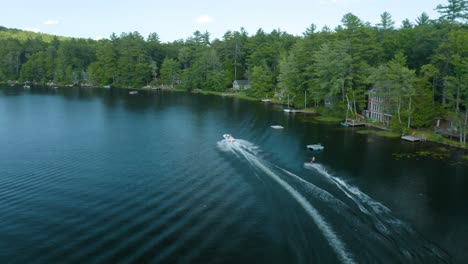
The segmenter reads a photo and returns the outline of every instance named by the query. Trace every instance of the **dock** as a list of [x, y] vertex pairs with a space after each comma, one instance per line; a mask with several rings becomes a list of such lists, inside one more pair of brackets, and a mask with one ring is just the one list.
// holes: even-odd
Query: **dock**
[[426, 141], [426, 137], [422, 136], [405, 135], [401, 137], [401, 139], [412, 142]]
[[353, 127], [366, 126], [366, 123], [364, 122], [360, 122], [362, 121], [358, 120], [347, 118], [344, 123], [340, 123], [344, 126], [351, 126]]
[[291, 113], [302, 113], [306, 112], [304, 110], [294, 109], [283, 109], [284, 112]]

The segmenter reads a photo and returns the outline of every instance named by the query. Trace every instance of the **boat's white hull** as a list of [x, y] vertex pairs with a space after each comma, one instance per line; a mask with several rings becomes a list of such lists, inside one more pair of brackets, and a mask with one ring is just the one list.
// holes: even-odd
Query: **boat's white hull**
[[230, 134], [223, 134], [224, 139], [228, 142], [230, 142], [230, 143], [235, 141], [235, 137], [234, 139]]
[[311, 145], [307, 145], [307, 147], [308, 149], [316, 151], [322, 150], [325, 148], [321, 145], [315, 144]]

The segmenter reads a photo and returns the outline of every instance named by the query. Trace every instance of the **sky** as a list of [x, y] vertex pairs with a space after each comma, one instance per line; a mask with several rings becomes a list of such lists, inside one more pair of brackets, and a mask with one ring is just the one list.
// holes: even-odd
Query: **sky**
[[2, 0], [1, 7], [0, 26], [64, 36], [96, 39], [107, 38], [113, 33], [119, 35], [123, 32], [131, 32], [138, 31], [145, 39], [151, 32], [156, 32], [163, 43], [191, 37], [195, 31], [209, 32], [211, 39], [220, 38], [229, 30], [238, 31], [242, 26], [251, 36], [261, 27], [266, 33], [276, 29], [295, 35], [301, 35], [313, 22], [319, 30], [326, 25], [332, 29], [341, 24], [342, 17], [347, 13], [352, 13], [364, 21], [374, 25], [380, 21], [380, 15], [386, 11], [390, 13], [398, 28], [406, 17], [412, 22], [425, 11], [432, 20], [440, 16], [434, 9], [439, 4], [446, 5], [448, 0], [279, 0], [235, 0], [231, 1], [211, 0], [190, 1], [186, 0], [133, 0], [129, 1], [119, 0], [82, 0], [78, 1], [60, 0]]

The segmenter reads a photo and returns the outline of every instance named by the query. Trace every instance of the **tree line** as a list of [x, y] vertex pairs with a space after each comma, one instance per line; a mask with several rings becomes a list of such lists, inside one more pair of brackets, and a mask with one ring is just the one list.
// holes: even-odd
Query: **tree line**
[[33, 33], [0, 27], [0, 81], [14, 80], [44, 83], [51, 81], [61, 84], [88, 83], [100, 86], [107, 85], [138, 88], [148, 85], [162, 85], [189, 90], [198, 89], [213, 91], [223, 91], [231, 87], [234, 79], [248, 79], [252, 87], [244, 92], [253, 97], [276, 97], [281, 99], [290, 98], [290, 103], [296, 107], [321, 106], [325, 100], [331, 100], [336, 110], [356, 116], [367, 107], [367, 98], [370, 89], [375, 88], [379, 96], [391, 102], [392, 124], [399, 130], [415, 127], [429, 127], [434, 116], [448, 117], [456, 122], [461, 142], [465, 142], [468, 117], [468, 26], [468, 0], [448, 0], [448, 4], [435, 7], [441, 16], [433, 20], [424, 12], [412, 22], [406, 18], [398, 29], [389, 12], [384, 12], [379, 23], [372, 25], [351, 13], [343, 15], [340, 25], [333, 29], [326, 26], [319, 29], [312, 23], [301, 36], [294, 36], [278, 29], [268, 33], [259, 28], [252, 36], [242, 28], [237, 31], [228, 31], [219, 39], [211, 40], [208, 32], [196, 31], [188, 38], [166, 43], [160, 41], [157, 33], [151, 33], [146, 39], [138, 32], [112, 34], [109, 39], [98, 40], [69, 38]]

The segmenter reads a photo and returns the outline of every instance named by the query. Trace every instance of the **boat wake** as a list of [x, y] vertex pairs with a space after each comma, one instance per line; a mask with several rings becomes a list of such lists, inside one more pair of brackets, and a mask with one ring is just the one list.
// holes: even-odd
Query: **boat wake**
[[284, 190], [299, 204], [321, 232], [338, 259], [343, 263], [370, 262], [408, 262], [415, 263], [439, 262], [446, 263], [450, 262], [446, 253], [423, 238], [409, 226], [391, 214], [391, 210], [362, 192], [357, 188], [348, 184], [339, 178], [331, 175], [322, 165], [307, 163], [303, 165], [308, 169], [315, 170], [336, 187], [331, 190], [325, 190], [289, 171], [260, 158], [260, 148], [252, 143], [241, 139], [218, 141], [218, 148], [223, 151], [233, 153], [237, 158], [247, 161], [252, 168], [260, 172], [260, 176], [264, 176], [275, 182]]
[[325, 167], [320, 164], [314, 163], [304, 163], [304, 167], [308, 169], [314, 169], [332, 183], [348, 197], [350, 201], [356, 205], [360, 212], [361, 221], [365, 223], [370, 223], [375, 231], [375, 235], [387, 245], [393, 245], [400, 255], [400, 259], [413, 263], [418, 262], [426, 263], [433, 262], [450, 263], [448, 254], [438, 247], [425, 239], [406, 223], [393, 216], [391, 210], [382, 204], [374, 200], [356, 187], [349, 184], [337, 177], [330, 174]]
[[351, 254], [346, 249], [344, 244], [336, 234], [333, 229], [321, 215], [316, 208], [313, 207], [307, 200], [307, 199], [271, 169], [268, 163], [256, 156], [254, 151], [258, 149], [254, 144], [243, 140], [236, 139], [235, 141], [225, 140], [218, 143], [222, 150], [233, 152], [236, 156], [245, 158], [251, 166], [262, 171], [277, 183], [292, 196], [313, 220], [321, 231], [336, 254], [342, 263], [355, 263]]

